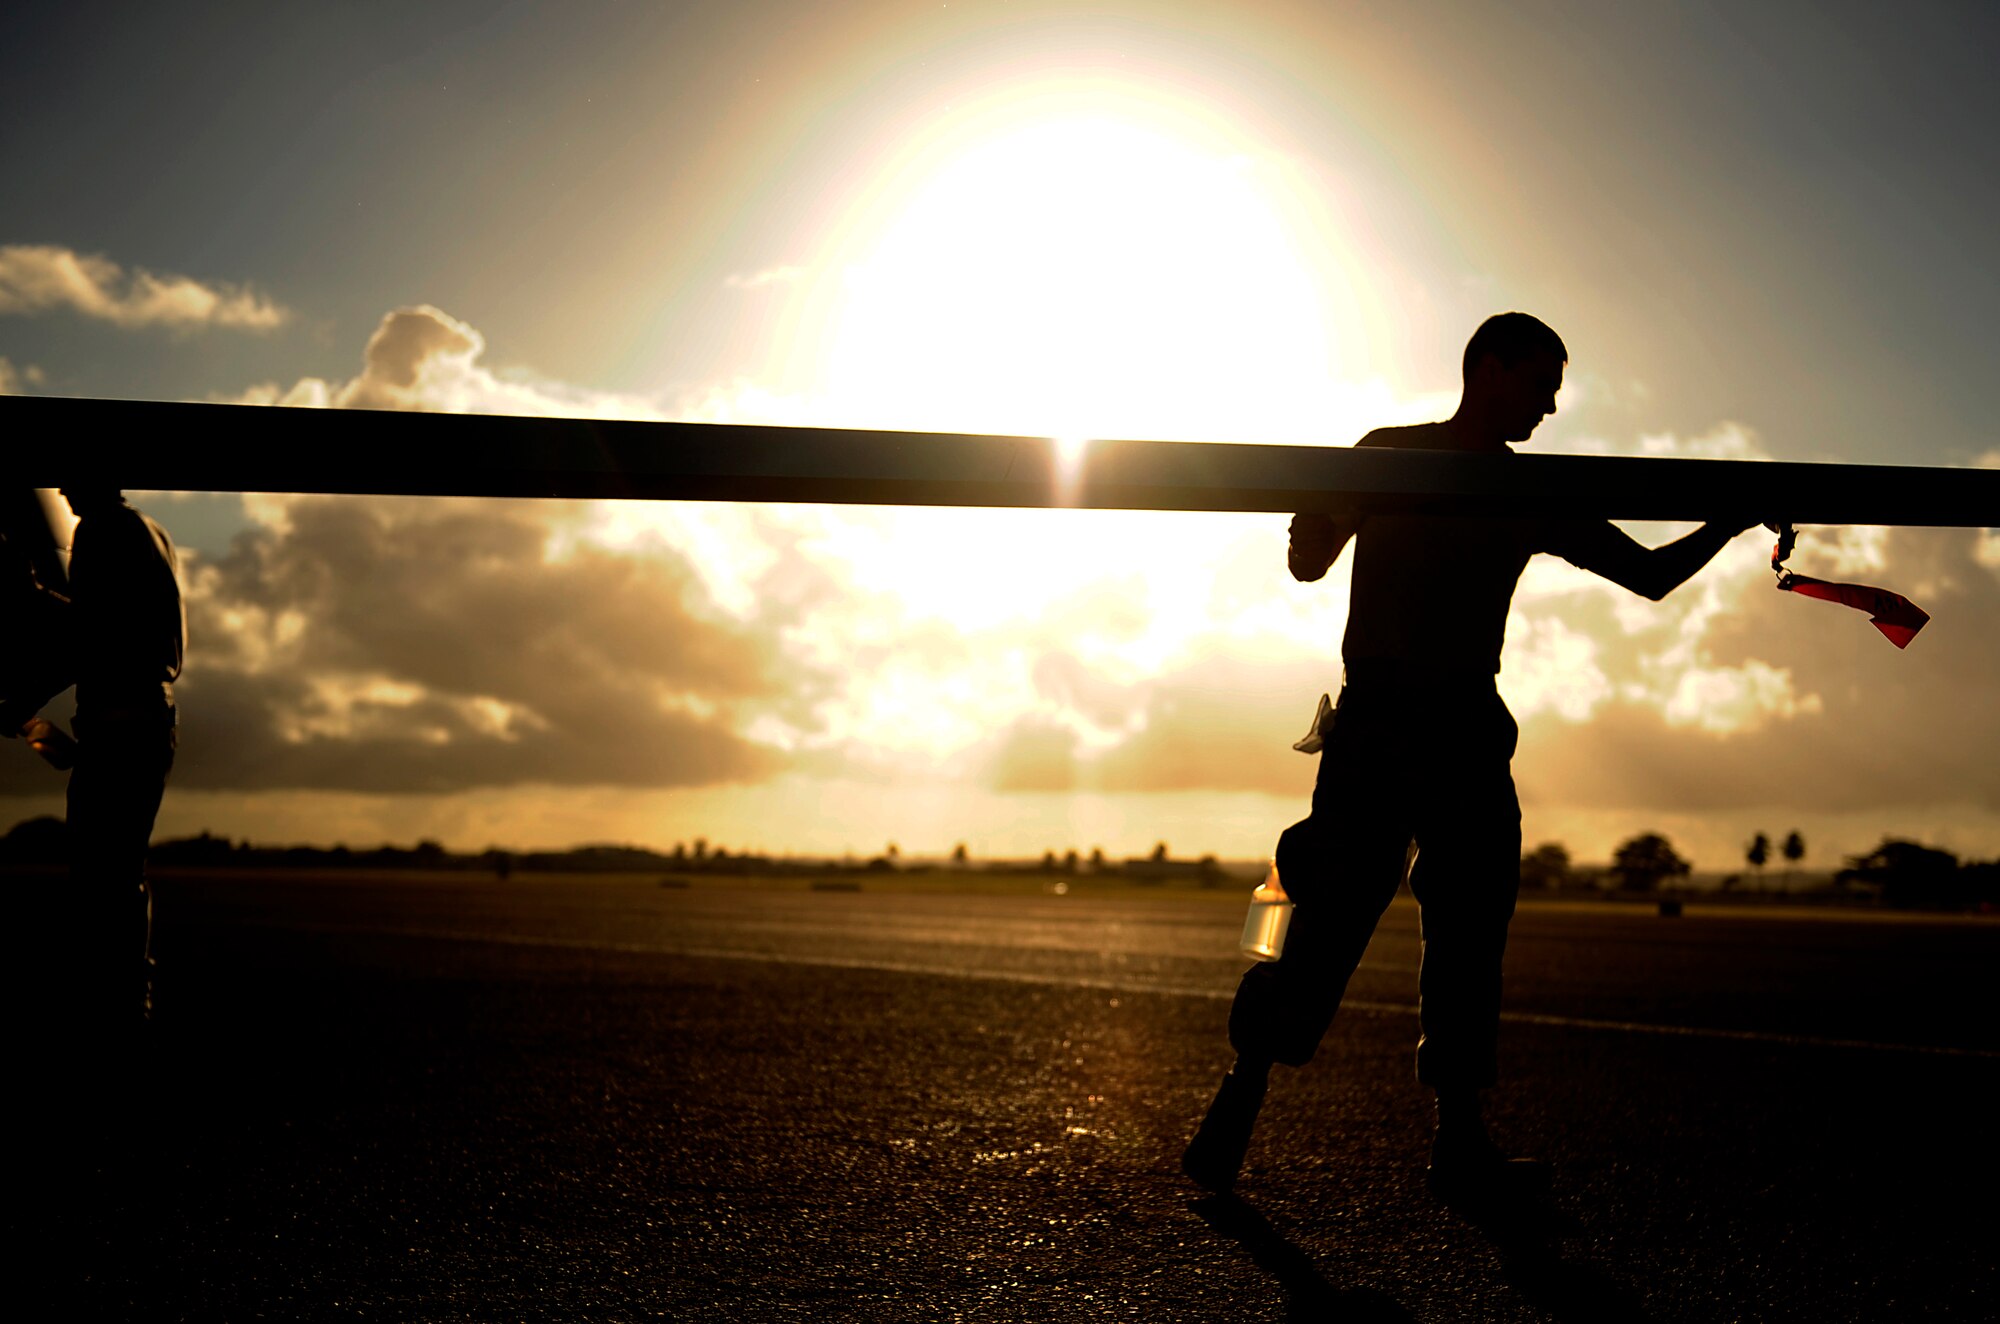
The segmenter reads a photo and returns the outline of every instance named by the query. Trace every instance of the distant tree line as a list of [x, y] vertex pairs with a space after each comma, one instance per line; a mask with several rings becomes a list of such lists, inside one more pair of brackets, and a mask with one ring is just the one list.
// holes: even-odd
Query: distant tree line
[[[435, 841], [423, 840], [410, 847], [387, 845], [357, 849], [342, 845], [324, 847], [303, 845], [275, 846], [233, 841], [204, 831], [196, 836], [155, 842], [149, 850], [150, 863], [164, 867], [287, 869], [291, 868], [486, 871], [506, 876], [517, 870], [588, 872], [657, 870], [672, 863], [670, 857], [643, 848], [615, 845], [588, 845], [561, 852], [512, 852], [496, 849], [475, 853], [454, 853]], [[19, 822], [0, 839], [0, 865], [60, 865], [67, 859], [64, 821], [58, 817], [40, 817]]]
[[[544, 873], [660, 872], [761, 876], [835, 872], [888, 873], [939, 868], [1067, 877], [1092, 875], [1144, 884], [1184, 881], [1211, 888], [1229, 880], [1216, 855], [1176, 860], [1162, 841], [1147, 855], [1113, 862], [1097, 847], [1084, 856], [1074, 849], [1045, 851], [1039, 859], [975, 861], [965, 843], [957, 843], [944, 861], [910, 863], [893, 841], [878, 856], [834, 860], [775, 856], [747, 850], [734, 852], [698, 838], [665, 852], [629, 845], [585, 845], [562, 851], [456, 853], [429, 839], [408, 847], [385, 845], [369, 848], [254, 845], [204, 833], [155, 843], [149, 854], [154, 865], [188, 868], [431, 870], [491, 873], [503, 879], [518, 871]], [[2000, 860], [1963, 862], [1953, 852], [1887, 836], [1876, 849], [1850, 859], [1833, 877], [1835, 887], [1873, 894], [1893, 907], [2000, 909]], [[1603, 870], [1579, 869], [1561, 842], [1542, 842], [1520, 858], [1520, 879], [1523, 890], [1604, 889], [1637, 894], [1654, 893], [1690, 875], [1691, 865], [1660, 832], [1643, 832], [1623, 842]], [[0, 867], [60, 868], [68, 858], [63, 820], [44, 816], [21, 821], [0, 837]], [[1744, 859], [1755, 869], [1770, 859], [1771, 840], [1760, 831], [1747, 846]], [[1793, 830], [1778, 849], [1790, 866], [1806, 855], [1804, 839]]]
[[[2000, 860], [1962, 863], [1954, 853], [1901, 839], [1887, 838], [1874, 850], [1848, 859], [1847, 866], [1833, 875], [1833, 885], [1840, 889], [1860, 889], [1874, 893], [1885, 905], [1909, 908], [2000, 909]], [[1626, 840], [1615, 851], [1610, 865], [1600, 873], [1577, 869], [1567, 848], [1558, 842], [1541, 843], [1521, 857], [1520, 878], [1524, 891], [1608, 886], [1622, 892], [1653, 893], [1691, 874], [1691, 866], [1662, 834], [1648, 831]], [[1754, 869], [1761, 870], [1772, 856], [1771, 838], [1759, 831], [1745, 849], [1745, 861]], [[1777, 849], [1789, 866], [1795, 867], [1807, 855], [1804, 837], [1794, 829]], [[1723, 890], [1732, 888], [1739, 878], [1735, 874], [1722, 879]]]
[[[677, 844], [668, 853], [630, 845], [585, 845], [562, 851], [513, 852], [495, 848], [475, 853], [456, 853], [429, 839], [410, 847], [383, 845], [370, 848], [256, 845], [203, 832], [195, 836], [155, 842], [148, 855], [155, 866], [190, 868], [429, 870], [491, 873], [505, 880], [515, 872], [660, 872], [721, 875], [775, 875], [836, 872], [887, 873], [936, 868], [990, 872], [1117, 876], [1142, 883], [1184, 879], [1210, 886], [1226, 877], [1217, 856], [1205, 855], [1196, 860], [1175, 860], [1163, 841], [1148, 856], [1113, 862], [1097, 847], [1084, 856], [1074, 849], [1045, 851], [1039, 859], [975, 862], [964, 842], [956, 844], [947, 862], [911, 863], [893, 841], [878, 855], [865, 858], [782, 857], [713, 845], [704, 837]], [[0, 866], [61, 867], [68, 858], [63, 819], [47, 816], [21, 821], [0, 838]]]

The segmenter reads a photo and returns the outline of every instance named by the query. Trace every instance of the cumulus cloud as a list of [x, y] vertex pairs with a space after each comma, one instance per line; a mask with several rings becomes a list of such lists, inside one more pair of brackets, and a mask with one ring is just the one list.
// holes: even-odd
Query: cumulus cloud
[[30, 388], [38, 387], [45, 383], [45, 375], [39, 367], [32, 364], [18, 368], [6, 357], [0, 355], [0, 395], [23, 394]]
[[1764, 807], [1888, 813], [1925, 805], [1958, 804], [2000, 810], [2000, 771], [1990, 755], [2000, 724], [2000, 698], [1992, 684], [1992, 659], [2000, 654], [2000, 584], [1977, 565], [1978, 540], [1969, 530], [1889, 530], [1877, 541], [1885, 578], [1933, 613], [1933, 621], [1905, 653], [1888, 645], [1854, 612], [1761, 587], [1704, 630], [1700, 655], [1659, 687], [1637, 678], [1579, 728], [1547, 714], [1525, 723], [1521, 761], [1523, 793], [1550, 804], [1712, 811]]
[[559, 541], [548, 509], [528, 503], [291, 498], [281, 519], [241, 534], [227, 555], [191, 569], [189, 603], [195, 661], [184, 684], [184, 755], [175, 782], [190, 788], [448, 791], [527, 784], [669, 787], [739, 782], [774, 775], [786, 762], [781, 751], [739, 732], [761, 712], [802, 720], [798, 667], [781, 659], [775, 634], [763, 622], [736, 620], [716, 608], [683, 556], [658, 545], [636, 554]]
[[[464, 793], [525, 785], [643, 789], [737, 785], [780, 776], [819, 721], [814, 707], [831, 687], [815, 658], [786, 651], [786, 626], [827, 590], [771, 530], [661, 507], [621, 508], [616, 503], [438, 501], [262, 495], [244, 500], [246, 527], [220, 556], [184, 558], [191, 639], [176, 786], [191, 792]], [[658, 417], [651, 403], [493, 370], [479, 331], [430, 306], [392, 311], [373, 331], [354, 379], [257, 388], [239, 399], [302, 406]], [[0, 760], [0, 794], [47, 793], [32, 760]], [[683, 544], [734, 573], [696, 567]]]
[[1262, 657], [1211, 637], [1161, 674], [1124, 680], [1059, 649], [1044, 655], [1034, 666], [1039, 702], [984, 743], [974, 764], [985, 785], [1004, 792], [1073, 791], [1138, 794], [1196, 791], [1302, 794], [1310, 790], [1314, 763], [1289, 747], [1306, 731], [1318, 694], [1337, 685], [1337, 668], [1325, 659], [1291, 653]]
[[486, 348], [484, 337], [473, 327], [434, 307], [423, 305], [391, 311], [377, 326], [364, 348], [362, 372], [343, 383], [308, 377], [287, 386], [269, 382], [230, 398], [239, 403], [294, 407], [386, 409], [573, 417], [658, 419], [666, 417], [652, 401], [639, 397], [587, 390], [518, 373], [499, 372], [481, 362]]
[[[1644, 603], [1568, 567], [1552, 567], [1518, 603], [1501, 680], [1524, 726], [1517, 775], [1530, 808], [1613, 811], [1633, 815], [1695, 815], [1714, 821], [1752, 812], [1872, 817], [1858, 832], [1887, 830], [1921, 808], [1951, 806], [1991, 814], [2000, 807], [2000, 774], [1988, 753], [2000, 729], [2000, 704], [1990, 686], [1991, 658], [2000, 655], [2000, 579], [1984, 570], [1986, 538], [1980, 531], [1854, 527], [1805, 529], [1791, 563], [1805, 574], [1864, 580], [1903, 592], [1931, 612], [1934, 620], [1905, 653], [1886, 644], [1859, 613], [1776, 591], [1763, 557], [1768, 538], [1740, 539], [1693, 582], [1660, 604]], [[1559, 646], [1576, 650], [1568, 665], [1547, 664]]]
[[1977, 540], [1973, 557], [1978, 564], [1996, 577], [2000, 579], [2000, 530], [1992, 529], [1977, 530]]
[[[524, 784], [656, 788], [738, 784], [779, 776], [820, 721], [814, 709], [830, 688], [816, 657], [785, 649], [786, 624], [829, 590], [777, 532], [738, 528], [720, 541], [737, 554], [756, 544], [762, 567], [755, 575], [703, 574], [675, 542], [718, 553], [711, 521], [654, 507], [629, 519], [612, 503], [524, 503], [262, 496], [245, 501], [249, 526], [221, 557], [186, 559], [193, 660], [183, 684], [183, 750], [175, 784], [190, 790], [446, 793]], [[255, 388], [239, 400], [295, 406], [659, 418], [654, 404], [489, 368], [479, 331], [427, 305], [388, 313], [370, 336], [355, 378]], [[0, 793], [46, 791], [16, 760], [0, 767]], [[731, 589], [728, 607], [709, 589], [711, 579]]]
[[1254, 791], [1280, 796], [1309, 796], [1317, 761], [1290, 748], [1308, 727], [1319, 693], [1337, 686], [1337, 669], [1321, 658], [1296, 658], [1287, 662], [1220, 655], [1196, 658], [1144, 686], [1144, 716], [1135, 733], [1094, 759], [1092, 780], [1106, 791], [1165, 792], [1193, 790]]
[[1824, 708], [1819, 694], [1798, 695], [1794, 690], [1790, 672], [1753, 658], [1736, 667], [1692, 666], [1678, 672], [1661, 712], [1667, 724], [1674, 727], [1692, 726], [1711, 733], [1724, 734], [1756, 729], [1771, 717], [1789, 718], [1802, 713], [1820, 713]]
[[109, 258], [51, 245], [0, 245], [0, 313], [29, 315], [63, 309], [129, 329], [160, 327], [182, 331], [211, 326], [259, 332], [272, 330], [288, 321], [289, 311], [257, 291], [175, 275], [160, 275], [141, 269], [127, 270]]
[[1726, 421], [1705, 432], [1688, 438], [1669, 433], [1646, 434], [1639, 438], [1636, 448], [1638, 454], [1657, 457], [1745, 460], [1765, 460], [1772, 458], [1755, 430], [1736, 421]]
[[1504, 658], [1503, 691], [1511, 710], [1520, 718], [1547, 710], [1572, 723], [1584, 722], [1615, 692], [1599, 658], [1603, 648], [1592, 633], [1578, 627], [1562, 613], [1530, 614], [1517, 612], [1509, 619]]

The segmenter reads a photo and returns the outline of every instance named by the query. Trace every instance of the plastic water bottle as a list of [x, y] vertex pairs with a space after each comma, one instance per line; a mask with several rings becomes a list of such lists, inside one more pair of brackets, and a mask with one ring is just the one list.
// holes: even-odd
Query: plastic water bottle
[[68, 771], [75, 765], [76, 742], [63, 728], [45, 719], [37, 717], [30, 720], [23, 727], [21, 733], [26, 739], [31, 749], [57, 770]]
[[1243, 931], [1241, 946], [1242, 953], [1262, 961], [1276, 960], [1281, 956], [1294, 905], [1284, 890], [1274, 861], [1266, 878], [1253, 892]]

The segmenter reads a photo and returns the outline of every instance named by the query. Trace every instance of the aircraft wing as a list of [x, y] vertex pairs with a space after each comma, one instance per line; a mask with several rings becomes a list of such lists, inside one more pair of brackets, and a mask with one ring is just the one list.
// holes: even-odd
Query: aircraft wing
[[809, 428], [245, 406], [0, 396], [0, 432], [17, 439], [53, 438], [15, 447], [7, 463], [23, 481], [44, 485], [86, 480], [137, 489], [1233, 511], [1299, 512], [1357, 499], [1371, 510], [1438, 515], [1568, 516], [1684, 521], [1734, 517], [1808, 525], [1865, 524], [1979, 527], [2000, 525], [2000, 470], [1537, 454], [1481, 455], [1436, 451], [1106, 439], [1068, 447], [1045, 438]]

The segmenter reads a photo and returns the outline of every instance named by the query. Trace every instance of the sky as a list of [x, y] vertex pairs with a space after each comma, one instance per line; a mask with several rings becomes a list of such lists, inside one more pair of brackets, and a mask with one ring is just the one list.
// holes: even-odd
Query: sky
[[[1560, 407], [1523, 450], [1996, 467], [2000, 446], [1980, 398], [1994, 373], [2000, 100], [1986, 66], [2000, 29], [1991, 5], [939, 3], [56, 5], [11, 17], [0, 76], [0, 391], [81, 396], [1325, 444], [1452, 411], [1464, 338], [1489, 313], [1519, 307], [1555, 325], [1572, 354]], [[380, 499], [133, 493], [182, 547], [192, 632], [180, 755], [159, 832], [360, 845], [431, 838], [462, 849], [693, 841], [780, 852], [1039, 855], [1045, 848], [1257, 857], [1306, 809], [1314, 765], [1289, 749], [1338, 677], [1347, 562], [1314, 586], [1285, 575], [1282, 516]], [[1500, 685], [1519, 719], [1524, 834], [1599, 860], [1635, 832], [1661, 830], [1703, 868], [1735, 868], [1752, 833], [1800, 830], [1822, 868], [1896, 834], [1978, 856], [2000, 855], [1999, 531], [1807, 529], [1794, 567], [1901, 590], [1935, 618], [1905, 654], [1848, 611], [1772, 592], [1766, 536], [1743, 536], [1696, 580], [1657, 606], [1544, 557], [1529, 567], [1510, 623]], [[17, 747], [0, 760], [0, 819], [60, 811], [60, 781]]]

